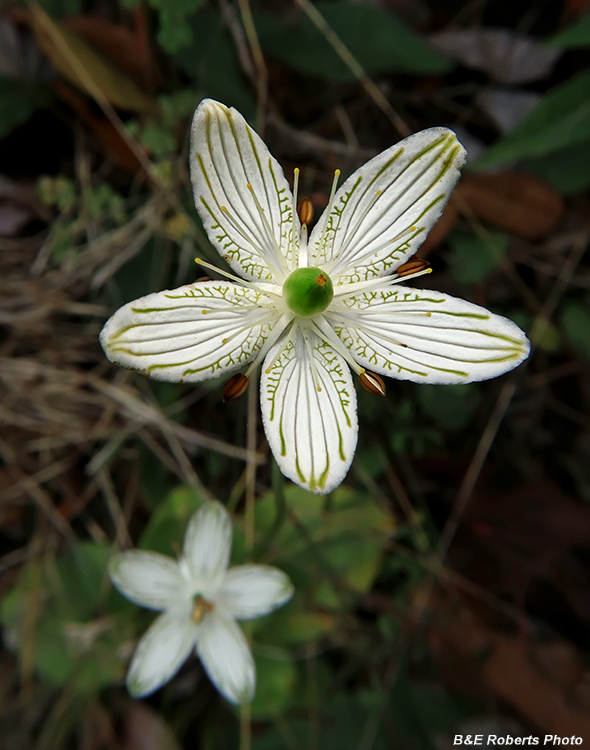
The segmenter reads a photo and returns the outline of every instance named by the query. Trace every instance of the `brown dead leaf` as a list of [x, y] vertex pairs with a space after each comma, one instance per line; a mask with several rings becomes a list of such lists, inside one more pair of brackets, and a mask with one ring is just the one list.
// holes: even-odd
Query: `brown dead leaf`
[[130, 703], [125, 717], [125, 739], [124, 750], [181, 750], [175, 738], [172, 731], [162, 718], [155, 710], [144, 704], [137, 702]]
[[101, 152], [117, 166], [129, 175], [134, 175], [145, 172], [137, 157], [127, 142], [107, 118], [92, 111], [88, 105], [87, 99], [64, 82], [58, 81], [53, 87], [58, 96], [74, 110], [80, 119], [90, 130], [94, 135]]
[[52, 216], [37, 198], [34, 182], [30, 182], [13, 180], [0, 174], [0, 236], [7, 237], [15, 235], [34, 218], [40, 218], [48, 221]]
[[[560, 627], [566, 621], [572, 627], [585, 630], [590, 624], [590, 606], [587, 600], [587, 592], [590, 585], [590, 568], [575, 550], [590, 546], [590, 509], [581, 503], [571, 499], [547, 481], [536, 481], [520, 487], [514, 491], [476, 495], [471, 502], [450, 552], [451, 565], [460, 574], [499, 597], [507, 598], [523, 608], [527, 605], [546, 606], [547, 598], [543, 593], [549, 586], [561, 603], [559, 613]], [[550, 620], [554, 617], [553, 610], [548, 609], [546, 615]]]
[[441, 243], [443, 242], [456, 223], [459, 217], [459, 210], [456, 205], [451, 201], [445, 208], [442, 215], [428, 235], [425, 241], [420, 248], [420, 257], [425, 258]]
[[551, 186], [541, 179], [523, 173], [508, 172], [497, 174], [484, 174], [468, 175], [463, 178], [456, 189], [451, 202], [456, 204], [461, 212], [462, 202], [479, 218], [518, 236], [530, 239], [538, 239], [548, 234], [561, 220], [564, 210], [563, 199]]
[[[430, 645], [441, 665], [446, 677], [454, 685], [461, 684], [465, 675], [470, 675], [472, 689], [490, 693], [505, 702], [543, 732], [564, 736], [575, 734], [584, 738], [590, 737], [590, 713], [585, 704], [578, 699], [576, 688], [582, 673], [574, 650], [564, 642], [548, 645], [534, 644], [523, 635], [514, 636], [496, 632], [482, 625], [466, 604], [441, 594], [430, 596], [430, 614], [435, 622], [428, 635]], [[547, 656], [542, 653], [547, 649], [552, 652]], [[552, 662], [551, 669], [547, 668], [547, 661]]]
[[[145, 91], [151, 92], [162, 84], [163, 80], [151, 53], [146, 36], [137, 28], [133, 30], [104, 18], [87, 16], [78, 16], [69, 18], [65, 22], [67, 27], [78, 34], [91, 44], [94, 48]], [[144, 15], [145, 9], [140, 5], [136, 10]]]
[[60, 73], [79, 88], [87, 93], [100, 103], [107, 102], [118, 108], [129, 111], [145, 112], [153, 106], [152, 100], [142, 92], [137, 85], [97, 52], [78, 34], [60, 22], [50, 18], [39, 5], [33, 5], [27, 15], [40, 47]]

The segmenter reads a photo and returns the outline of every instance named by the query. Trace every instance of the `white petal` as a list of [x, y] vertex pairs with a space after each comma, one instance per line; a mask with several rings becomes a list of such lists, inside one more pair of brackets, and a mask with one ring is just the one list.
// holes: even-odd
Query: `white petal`
[[192, 125], [190, 164], [195, 203], [211, 242], [237, 273], [249, 279], [282, 282], [290, 270], [293, 252], [296, 258], [296, 245], [292, 240], [299, 237], [299, 219], [293, 209], [293, 197], [280, 165], [271, 155], [263, 141], [248, 125], [240, 113], [210, 99], [204, 99], [196, 110]]
[[312, 356], [311, 358], [302, 332], [299, 328], [287, 342], [281, 341], [269, 350], [264, 363], [261, 381], [261, 407], [265, 432], [273, 454], [282, 472], [299, 486], [318, 494], [327, 493], [340, 484], [348, 472], [355, 451], [358, 431], [356, 407], [356, 395], [348, 366], [338, 353], [312, 332], [308, 334]]
[[273, 566], [248, 564], [231, 568], [227, 573], [216, 601], [216, 606], [225, 610], [237, 619], [253, 619], [267, 614], [287, 602], [293, 594], [293, 586], [287, 575]]
[[310, 263], [326, 270], [337, 285], [366, 280], [392, 272], [414, 254], [440, 216], [460, 175], [459, 171], [465, 162], [465, 151], [452, 131], [445, 128], [430, 128], [409, 137], [375, 157], [354, 173], [336, 193], [331, 210], [320, 218], [310, 237]]
[[115, 555], [109, 562], [109, 571], [112, 581], [122, 594], [135, 603], [146, 608], [157, 610], [165, 609], [178, 600], [184, 591], [184, 580], [176, 561], [162, 554], [137, 550], [132, 550]]
[[190, 604], [185, 609], [170, 611], [159, 616], [140, 640], [132, 660], [127, 677], [127, 686], [130, 694], [137, 698], [150, 694], [171, 679], [189, 655], [195, 643], [197, 629], [190, 619]]
[[151, 378], [175, 382], [197, 382], [240, 368], [254, 357], [269, 336], [274, 320], [274, 309], [262, 305], [273, 305], [269, 298], [257, 291], [224, 281], [195, 282], [172, 291], [167, 290], [145, 296], [120, 308], [106, 323], [100, 335], [101, 344], [108, 358], [120, 366], [138, 370]]
[[197, 583], [203, 583], [203, 589], [196, 593], [211, 594], [213, 588], [227, 569], [232, 546], [232, 524], [230, 516], [222, 504], [216, 501], [208, 501], [194, 514], [188, 526], [184, 543], [183, 556], [194, 575]]
[[392, 377], [424, 383], [457, 384], [493, 378], [514, 368], [528, 356], [530, 343], [519, 327], [511, 321], [472, 303], [436, 291], [413, 289], [389, 284], [380, 289], [354, 295], [338, 306], [333, 305], [327, 317], [343, 342], [357, 361], [366, 368]]
[[255, 689], [255, 668], [252, 656], [244, 634], [234, 620], [222, 617], [214, 612], [205, 617], [199, 629], [199, 636], [197, 644], [197, 652], [210, 679], [222, 695], [229, 701], [235, 703], [247, 702], [253, 697]]

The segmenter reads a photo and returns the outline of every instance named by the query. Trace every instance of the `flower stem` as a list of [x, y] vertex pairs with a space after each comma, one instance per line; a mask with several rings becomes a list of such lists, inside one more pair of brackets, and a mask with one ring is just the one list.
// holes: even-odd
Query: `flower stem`
[[[258, 390], [256, 380], [256, 371], [251, 376], [251, 381], [248, 393], [247, 436], [246, 494], [245, 501], [244, 528], [246, 554], [250, 559], [254, 542], [254, 518], [256, 457]], [[251, 716], [250, 703], [242, 703], [240, 714], [240, 750], [250, 750], [251, 740]], [[251, 639], [251, 630], [248, 626], [246, 633], [249, 642]]]
[[241, 705], [240, 720], [240, 744], [239, 746], [240, 750], [250, 750], [251, 742], [251, 720], [250, 703], [244, 703]]

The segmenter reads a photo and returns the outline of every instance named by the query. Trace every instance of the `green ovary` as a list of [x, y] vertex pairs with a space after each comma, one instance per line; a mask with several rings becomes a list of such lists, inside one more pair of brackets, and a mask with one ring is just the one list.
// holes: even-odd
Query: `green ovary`
[[298, 316], [303, 317], [309, 317], [324, 311], [329, 305], [333, 298], [333, 285], [329, 276], [317, 267], [299, 268], [291, 273], [284, 283], [283, 288], [283, 297], [290, 310]]

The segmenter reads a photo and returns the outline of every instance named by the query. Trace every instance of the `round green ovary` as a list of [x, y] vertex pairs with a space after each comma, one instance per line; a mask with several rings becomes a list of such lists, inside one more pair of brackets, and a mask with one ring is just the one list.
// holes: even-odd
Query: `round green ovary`
[[283, 296], [287, 305], [292, 312], [301, 317], [309, 317], [326, 309], [333, 299], [333, 283], [327, 274], [317, 267], [299, 268], [291, 273], [284, 283], [283, 288]]

